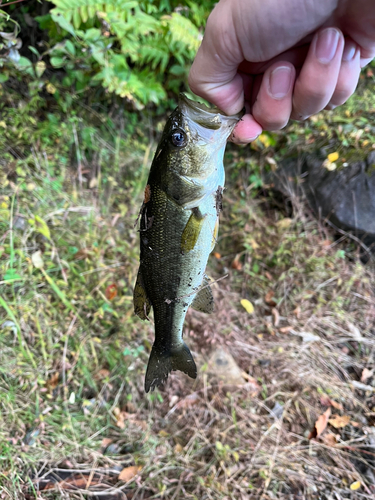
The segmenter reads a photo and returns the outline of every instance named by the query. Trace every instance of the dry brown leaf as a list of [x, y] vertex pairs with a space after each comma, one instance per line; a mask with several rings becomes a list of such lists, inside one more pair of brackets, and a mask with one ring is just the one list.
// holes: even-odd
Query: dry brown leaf
[[300, 306], [297, 306], [293, 311], [293, 313], [296, 317], [298, 320], [300, 317], [301, 310]]
[[329, 433], [322, 437], [323, 442], [327, 445], [330, 446], [335, 446], [337, 442], [335, 434]]
[[317, 437], [318, 437], [323, 433], [326, 428], [330, 414], [331, 414], [331, 410], [329, 407], [324, 414], [320, 415], [317, 420], [315, 424], [315, 426], [317, 433]]
[[101, 443], [101, 447], [102, 449], [106, 449], [113, 441], [112, 439], [108, 438], [103, 438], [102, 442]]
[[125, 468], [119, 473], [118, 479], [124, 482], [128, 482], [136, 477], [136, 476], [142, 468], [141, 466], [130, 466]]
[[275, 301], [273, 299], [274, 295], [274, 291], [272, 290], [271, 290], [267, 292], [264, 299], [267, 304], [273, 307], [275, 307], [277, 305]]
[[188, 408], [197, 404], [200, 402], [200, 399], [197, 393], [193, 393], [180, 400], [175, 407], [179, 409]]
[[126, 412], [122, 411], [118, 408], [115, 408], [114, 410], [114, 414], [116, 418], [116, 424], [120, 429], [124, 429], [125, 427], [125, 421], [128, 417], [130, 415]]
[[110, 376], [110, 371], [106, 369], [101, 369], [94, 375], [95, 380], [100, 380], [106, 378]]
[[177, 443], [174, 448], [175, 453], [181, 453], [183, 450], [183, 446], [179, 443]]
[[374, 370], [370, 370], [366, 368], [364, 368], [362, 372], [361, 378], [361, 382], [366, 382], [369, 378], [373, 376]]
[[274, 326], [277, 328], [279, 324], [280, 320], [280, 315], [277, 309], [275, 308], [273, 308], [271, 312], [272, 313]]
[[59, 372], [56, 372], [55, 374], [51, 376], [51, 377], [47, 382], [47, 387], [51, 390], [52, 390], [57, 387], [59, 380]]
[[293, 331], [293, 327], [291, 326], [285, 326], [287, 327], [283, 327], [279, 328], [280, 333], [289, 333], [292, 329]]
[[324, 406], [331, 406], [339, 410], [343, 410], [343, 406], [330, 398], [328, 395], [322, 395], [320, 399], [321, 404]]
[[241, 255], [239, 253], [234, 259], [231, 264], [231, 266], [233, 269], [240, 270], [242, 269], [242, 262], [241, 264], [240, 259]]
[[331, 419], [328, 420], [329, 424], [336, 428], [340, 428], [344, 427], [350, 423], [350, 416], [344, 415], [345, 416], [336, 415], [333, 415]]
[[66, 476], [65, 475], [61, 478], [56, 474], [52, 477], [46, 476], [42, 481], [38, 479], [34, 483], [39, 490], [53, 490], [57, 489], [66, 490], [86, 490], [96, 486], [106, 484], [103, 480], [102, 474], [94, 474], [79, 472], [81, 473], [73, 473]]
[[329, 247], [331, 244], [332, 243], [331, 240], [328, 239], [320, 241], [321, 246], [325, 247]]
[[310, 433], [309, 438], [310, 439], [318, 437], [323, 433], [327, 426], [328, 420], [331, 413], [331, 409], [329, 407], [324, 414], [320, 415], [315, 423], [314, 430]]

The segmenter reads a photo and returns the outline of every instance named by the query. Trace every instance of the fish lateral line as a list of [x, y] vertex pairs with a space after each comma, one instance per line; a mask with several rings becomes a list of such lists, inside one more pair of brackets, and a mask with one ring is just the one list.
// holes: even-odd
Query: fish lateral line
[[166, 298], [164, 302], [168, 304], [169, 305], [174, 302], [176, 302], [184, 298], [186, 298], [198, 293], [202, 290], [209, 287], [214, 284], [215, 284], [220, 281], [221, 281], [229, 276], [228, 272], [227, 274], [217, 279], [212, 281], [206, 285], [205, 285], [201, 287], [196, 291], [194, 291], [188, 294], [178, 297], [174, 299], [170, 299]]

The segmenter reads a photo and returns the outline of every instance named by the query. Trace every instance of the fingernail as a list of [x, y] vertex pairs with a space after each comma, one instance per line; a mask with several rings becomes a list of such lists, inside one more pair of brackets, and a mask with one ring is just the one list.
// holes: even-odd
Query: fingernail
[[326, 64], [330, 62], [334, 58], [337, 48], [340, 36], [339, 32], [333, 28], [327, 28], [319, 33], [316, 41], [315, 50], [315, 54], [317, 58], [321, 63]]
[[272, 96], [276, 99], [280, 99], [284, 97], [288, 94], [291, 84], [291, 80], [292, 80], [291, 76], [292, 72], [290, 67], [286, 66], [281, 66], [272, 71], [270, 76], [269, 85], [270, 92]]
[[238, 145], [242, 146], [247, 145], [257, 139], [258, 136], [259, 138], [259, 134], [255, 136], [250, 138], [242, 139], [244, 138], [239, 139], [235, 137], [232, 136], [229, 140], [237, 145]]
[[351, 61], [354, 57], [356, 52], [357, 47], [355, 43], [350, 40], [345, 40], [345, 44], [343, 52], [342, 59], [343, 61], [347, 62]]

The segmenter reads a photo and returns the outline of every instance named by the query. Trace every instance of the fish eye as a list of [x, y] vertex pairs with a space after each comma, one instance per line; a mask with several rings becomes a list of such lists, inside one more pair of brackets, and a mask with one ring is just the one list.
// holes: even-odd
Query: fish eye
[[182, 147], [186, 146], [187, 142], [187, 137], [184, 131], [180, 129], [175, 129], [172, 133], [170, 138], [173, 145], [177, 147]]

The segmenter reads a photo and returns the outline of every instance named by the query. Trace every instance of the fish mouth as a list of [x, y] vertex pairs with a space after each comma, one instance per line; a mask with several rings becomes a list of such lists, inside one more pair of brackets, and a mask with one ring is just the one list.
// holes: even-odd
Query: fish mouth
[[234, 115], [227, 115], [216, 107], [209, 108], [205, 104], [190, 100], [184, 94], [180, 94], [179, 99], [179, 109], [186, 118], [206, 129], [213, 130], [217, 130], [221, 129], [228, 132], [227, 137], [229, 136], [235, 126], [245, 113], [245, 109]]

